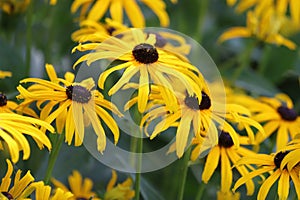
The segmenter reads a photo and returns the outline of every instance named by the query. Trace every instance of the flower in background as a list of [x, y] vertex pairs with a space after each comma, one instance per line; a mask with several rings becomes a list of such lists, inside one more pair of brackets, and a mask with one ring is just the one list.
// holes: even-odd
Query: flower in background
[[105, 23], [99, 22], [92, 20], [84, 20], [80, 22], [80, 29], [75, 31], [76, 32], [72, 33], [71, 37], [73, 41], [82, 43], [87, 42], [101, 42], [107, 39], [111, 36], [115, 36], [122, 32], [129, 30], [130, 29], [126, 26], [120, 23], [109, 18], [105, 18]]
[[[59, 188], [66, 192], [71, 192], [75, 195], [69, 199], [71, 200], [86, 199], [100, 200], [96, 193], [92, 191], [93, 185], [93, 183], [91, 179], [87, 178], [82, 178], [81, 174], [77, 171], [75, 170], [72, 175], [69, 176], [68, 180], [70, 188], [70, 189], [62, 183], [56, 179], [52, 179], [52, 182], [57, 189]], [[112, 177], [107, 186], [106, 191], [104, 195], [104, 200], [116, 200], [114, 199], [123, 200], [129, 200], [133, 198], [135, 194], [134, 190], [130, 189], [132, 188], [132, 181], [129, 177], [122, 183], [115, 185], [117, 181], [117, 175], [115, 171], [113, 169], [112, 173]]]
[[53, 133], [54, 129], [50, 124], [41, 120], [12, 113], [0, 113], [0, 122], [1, 120], [0, 129], [0, 149], [2, 150], [7, 148], [13, 162], [16, 163], [19, 159], [19, 152], [22, 151], [24, 161], [30, 157], [30, 147], [29, 143], [26, 138], [25, 135], [31, 136], [37, 144], [41, 150], [45, 145], [50, 151], [51, 145], [50, 141], [43, 131], [39, 129], [40, 127], [48, 130]]
[[[263, 175], [264, 173], [268, 173], [269, 175], [262, 183], [259, 190], [257, 197], [258, 200], [265, 200], [272, 186], [278, 180], [278, 186], [277, 193], [280, 199], [286, 200], [289, 196], [289, 189], [292, 184], [296, 191], [299, 200], [300, 196], [300, 182], [299, 177], [300, 167], [299, 165], [300, 161], [299, 157], [300, 149], [300, 140], [296, 139], [283, 148], [282, 150], [270, 155], [264, 154], [258, 154], [254, 156], [246, 156], [240, 160], [238, 162], [235, 166], [250, 165], [256, 165], [258, 168], [247, 174], [244, 174], [241, 178], [236, 181], [233, 191], [234, 191], [239, 187], [259, 175]], [[291, 184], [290, 179], [292, 182]]]
[[132, 188], [133, 183], [131, 178], [128, 178], [123, 182], [116, 185], [117, 179], [117, 175], [116, 171], [112, 170], [112, 177], [107, 186], [106, 191], [104, 196], [104, 200], [116, 200], [114, 199], [123, 200], [128, 200], [132, 199], [135, 195], [135, 192]]
[[32, 0], [1, 0], [0, 3], [0, 9], [7, 13], [8, 14], [15, 14], [24, 12], [27, 8], [31, 1]]
[[261, 11], [258, 6], [254, 11], [247, 11], [247, 23], [246, 27], [234, 27], [229, 29], [222, 34], [219, 38], [219, 42], [223, 42], [230, 39], [243, 37], [244, 38], [255, 37], [264, 42], [273, 44], [286, 46], [290, 49], [295, 50], [296, 48], [296, 44], [283, 36], [281, 33], [282, 26], [285, 21], [286, 16], [279, 15], [275, 12], [275, 8], [271, 6], [267, 6]]
[[111, 73], [125, 69], [120, 78], [109, 91], [108, 94], [112, 95], [129, 82], [135, 75], [139, 73], [138, 102], [138, 109], [142, 114], [145, 110], [150, 90], [149, 86], [152, 81], [154, 85], [159, 85], [166, 104], [170, 109], [168, 110], [176, 110], [177, 106], [177, 101], [174, 94], [175, 86], [171, 84], [169, 79], [175, 76], [178, 80], [178, 84], [181, 84], [185, 86], [189, 95], [196, 94], [200, 101], [202, 96], [201, 91], [196, 84], [197, 83], [201, 85], [204, 81], [196, 74], [200, 74], [199, 70], [194, 66], [187, 62], [180, 59], [175, 55], [170, 52], [156, 47], [155, 45], [156, 41], [156, 34], [146, 34], [139, 29], [132, 29], [128, 32], [123, 34], [123, 39], [113, 37], [99, 44], [95, 44], [95, 46], [91, 46], [91, 44], [85, 44], [77, 46], [74, 50], [96, 50], [81, 57], [74, 65], [74, 66], [86, 60], [88, 65], [98, 60], [105, 59], [117, 59], [124, 62], [109, 69], [100, 74], [98, 82], [98, 86], [102, 89], [107, 78]]
[[0, 79], [2, 79], [6, 77], [11, 77], [12, 75], [12, 73], [8, 71], [1, 71], [0, 69]]
[[73, 196], [73, 194], [71, 192], [62, 190], [61, 188], [57, 188], [53, 193], [53, 191], [52, 189], [53, 194], [51, 194], [51, 188], [49, 185], [45, 185], [44, 182], [40, 181], [39, 182], [35, 182], [28, 186], [35, 189], [35, 199], [42, 200], [70, 200]]
[[29, 170], [21, 179], [21, 175], [22, 171], [20, 170], [17, 171], [14, 177], [14, 181], [12, 184], [12, 178], [11, 178], [13, 171], [13, 166], [10, 160], [6, 159], [6, 160], [8, 167], [6, 173], [6, 174], [2, 179], [0, 187], [0, 199], [3, 200], [7, 199], [8, 200], [20, 200], [27, 199], [30, 194], [35, 190], [29, 186], [32, 184], [34, 180], [34, 179]]
[[267, 138], [271, 136], [271, 134], [276, 133], [276, 145], [278, 150], [284, 147], [289, 141], [291, 139], [295, 138], [298, 133], [300, 133], [300, 117], [294, 109], [292, 100], [285, 94], [278, 94], [273, 98], [267, 97], [263, 97], [256, 99], [251, 99], [249, 96], [247, 101], [241, 99], [243, 105], [247, 107], [252, 113], [252, 118], [258, 122], [262, 124], [265, 131], [265, 137], [260, 136], [262, 135], [257, 135], [256, 140], [259, 143], [263, 142]]
[[[240, 159], [245, 156], [254, 156], [257, 154], [243, 146], [235, 147], [230, 134], [222, 130], [220, 133], [218, 140], [218, 145], [214, 146], [209, 152], [206, 158], [204, 169], [202, 175], [202, 181], [207, 184], [220, 164], [221, 176], [221, 187], [218, 193], [218, 199], [226, 199], [225, 196], [230, 197], [233, 199], [238, 199], [239, 194], [232, 194], [231, 189], [233, 181], [233, 175], [232, 166], [237, 164]], [[196, 145], [192, 152], [191, 156], [191, 160], [194, 161], [197, 159], [200, 153], [199, 150], [202, 145], [202, 141], [197, 137], [193, 139], [193, 144]], [[235, 166], [238, 172], [242, 177], [248, 174], [250, 169], [254, 169], [249, 164], [244, 166]], [[254, 183], [252, 180], [246, 181], [247, 195], [252, 195], [254, 191]], [[239, 136], [240, 143], [243, 145], [250, 145], [249, 140], [247, 140], [243, 137]]]
[[97, 197], [96, 193], [92, 191], [93, 183], [91, 179], [87, 178], [82, 179], [82, 177], [80, 173], [78, 171], [74, 170], [72, 176], [71, 174], [68, 178], [70, 189], [62, 183], [59, 181], [53, 178], [51, 180], [54, 186], [58, 189], [60, 189], [66, 192], [71, 192], [74, 196], [71, 197], [70, 200], [85, 199], [101, 200]]
[[50, 0], [49, 3], [51, 5], [56, 5], [57, 1], [58, 0]]
[[[103, 17], [109, 8], [110, 14], [112, 19], [120, 23], [124, 23], [123, 18], [123, 9], [124, 9], [132, 25], [139, 28], [145, 27], [145, 19], [143, 14], [136, 0], [78, 0], [74, 0], [71, 7], [71, 12], [74, 13], [81, 7], [80, 16], [80, 21], [87, 19], [89, 20], [98, 21]], [[169, 17], [166, 11], [166, 5], [163, 0], [140, 0], [140, 2], [146, 5], [158, 16], [161, 26], [166, 27], [169, 25]]]
[[106, 139], [105, 132], [100, 121], [103, 120], [104, 122], [113, 133], [115, 143], [117, 143], [119, 138], [119, 131], [118, 126], [114, 120], [104, 108], [109, 110], [120, 116], [123, 116], [112, 103], [104, 99], [104, 96], [97, 90], [93, 89], [95, 84], [92, 78], [86, 79], [79, 83], [74, 82], [74, 74], [69, 72], [65, 73], [65, 79], [58, 78], [54, 68], [52, 65], [46, 64], [46, 70], [50, 80], [50, 81], [37, 78], [28, 78], [21, 81], [21, 83], [30, 82], [35, 83], [26, 89], [20, 85], [16, 88], [20, 91], [19, 99], [24, 99], [23, 106], [29, 105], [36, 101], [37, 107], [41, 109], [40, 118], [46, 122], [51, 123], [56, 120], [56, 128], [58, 133], [62, 133], [65, 128], [65, 140], [70, 145], [75, 137], [75, 146], [78, 146], [82, 144], [84, 136], [84, 127], [91, 124], [97, 136], [98, 136], [97, 143], [98, 150], [102, 153], [106, 146]]

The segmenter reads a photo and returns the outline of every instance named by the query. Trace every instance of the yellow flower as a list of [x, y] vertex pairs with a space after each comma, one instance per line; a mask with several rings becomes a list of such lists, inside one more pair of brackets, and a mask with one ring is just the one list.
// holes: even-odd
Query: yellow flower
[[120, 23], [108, 18], [106, 18], [104, 23], [99, 22], [92, 20], [84, 20], [80, 22], [80, 29], [74, 32], [71, 36], [73, 41], [74, 41], [82, 43], [87, 42], [101, 42], [107, 39], [111, 36], [114, 36], [129, 29], [128, 27]]
[[234, 193], [230, 191], [225, 192], [219, 191], [217, 193], [217, 200], [240, 200], [240, 193]]
[[[132, 25], [139, 28], [145, 27], [145, 19], [141, 10], [136, 0], [74, 0], [74, 1], [71, 7], [71, 12], [74, 13], [81, 7], [81, 11], [80, 16], [81, 20], [85, 20], [85, 15], [88, 20], [99, 21], [105, 14], [108, 9], [109, 9], [112, 19], [120, 23], [124, 23], [123, 18], [123, 7]], [[161, 26], [165, 27], [169, 25], [169, 17], [166, 11], [166, 5], [163, 0], [140, 0], [140, 2], [144, 4], [150, 8], [158, 17], [160, 21]], [[91, 7], [89, 11], [89, 7]]]
[[[232, 138], [235, 145], [239, 147], [238, 135], [230, 123], [236, 123], [242, 125], [246, 130], [249, 136], [251, 143], [255, 143], [254, 133], [251, 128], [251, 126], [263, 133], [262, 128], [256, 121], [249, 119], [250, 111], [243, 107], [235, 104], [225, 104], [222, 102], [218, 102], [219, 98], [215, 98], [210, 93], [210, 88], [207, 86], [202, 89], [202, 96], [200, 104], [196, 96], [189, 96], [183, 88], [178, 85], [175, 92], [179, 106], [177, 110], [173, 112], [171, 112], [166, 108], [165, 103], [158, 89], [153, 89], [156, 93], [150, 95], [150, 103], [147, 108], [147, 112], [143, 117], [141, 121], [141, 126], [145, 128], [145, 133], [149, 135], [147, 130], [150, 123], [156, 119], [159, 119], [159, 123], [157, 123], [150, 137], [152, 139], [162, 132], [171, 127], [177, 127], [175, 147], [178, 158], [182, 156], [188, 140], [190, 129], [199, 140], [201, 140], [202, 147], [199, 150], [199, 155], [203, 152], [217, 144], [218, 136], [217, 128], [220, 126], [225, 131], [229, 133]], [[128, 105], [133, 105], [136, 100], [132, 100]]]
[[0, 3], [0, 9], [1, 9], [8, 14], [13, 14], [20, 13], [24, 12], [30, 3], [32, 1], [28, 0], [1, 0]]
[[98, 150], [102, 153], [106, 146], [106, 138], [105, 133], [100, 121], [101, 118], [112, 132], [114, 136], [115, 143], [117, 143], [119, 138], [119, 131], [118, 126], [114, 120], [104, 108], [108, 109], [121, 116], [123, 116], [112, 103], [104, 99], [104, 96], [97, 90], [93, 89], [95, 84], [92, 78], [86, 79], [79, 83], [74, 82], [74, 74], [67, 72], [65, 75], [65, 79], [58, 78], [52, 65], [47, 64], [46, 68], [50, 81], [37, 78], [28, 78], [21, 81], [21, 83], [30, 82], [34, 84], [27, 89], [20, 85], [17, 88], [21, 94], [17, 97], [26, 100], [21, 104], [26, 105], [36, 102], [37, 107], [41, 108], [40, 118], [46, 122], [51, 123], [55, 120], [58, 133], [62, 133], [63, 129], [65, 129], [65, 140], [70, 145], [75, 137], [75, 146], [78, 146], [82, 144], [84, 136], [84, 127], [91, 124], [97, 136], [98, 136], [97, 143]]
[[[300, 167], [299, 165], [300, 161], [299, 157], [300, 153], [300, 145], [299, 140], [295, 140], [288, 145], [280, 151], [270, 155], [264, 154], [259, 154], [252, 156], [247, 156], [241, 159], [236, 166], [245, 165], [251, 165], [253, 164], [258, 166], [258, 168], [247, 174], [243, 175], [235, 184], [233, 191], [245, 183], [251, 180], [258, 175], [262, 175], [267, 172], [269, 175], [262, 183], [259, 190], [257, 197], [258, 200], [265, 200], [271, 188], [278, 179], [278, 187], [277, 192], [280, 199], [284, 200], [288, 199], [290, 186], [293, 184], [299, 200], [300, 197], [300, 182], [299, 177]], [[292, 184], [290, 181], [291, 178]]]
[[7, 159], [6, 161], [8, 166], [6, 174], [2, 179], [0, 187], [0, 199], [3, 200], [20, 200], [27, 199], [30, 194], [35, 190], [29, 186], [34, 182], [34, 177], [30, 174], [29, 170], [21, 179], [21, 175], [22, 171], [20, 170], [17, 171], [14, 177], [14, 181], [12, 184], [12, 178], [11, 178], [13, 170], [13, 166], [11, 162]]
[[12, 75], [12, 73], [8, 71], [1, 71], [0, 69], [0, 79], [2, 79], [6, 77], [11, 77]]
[[177, 107], [176, 98], [173, 93], [174, 89], [174, 85], [169, 81], [170, 77], [175, 77], [178, 79], [178, 83], [184, 85], [190, 95], [196, 94], [196, 95], [201, 101], [201, 91], [195, 83], [201, 83], [204, 81], [196, 74], [200, 74], [199, 70], [191, 64], [178, 58], [177, 56], [168, 51], [161, 49], [156, 45], [157, 39], [156, 34], [145, 34], [139, 29], [132, 29], [128, 32], [123, 34], [124, 40], [114, 37], [111, 38], [100, 44], [94, 43], [83, 45], [78, 45], [75, 49], [86, 51], [92, 46], [92, 49], [96, 48], [96, 51], [83, 56], [73, 65], [76, 66], [79, 62], [87, 61], [88, 65], [98, 60], [105, 59], [117, 59], [125, 62], [110, 68], [101, 74], [98, 83], [99, 87], [102, 89], [107, 78], [111, 73], [125, 69], [121, 77], [108, 92], [109, 95], [112, 95], [129, 82], [135, 75], [139, 73], [138, 104], [138, 108], [139, 112], [144, 113], [150, 91], [149, 86], [151, 82], [161, 87], [161, 91], [167, 106], [172, 110], [176, 110]]
[[115, 171], [113, 169], [112, 172], [112, 177], [107, 186], [106, 191], [104, 196], [104, 200], [117, 200], [115, 199], [122, 200], [128, 200], [132, 199], [135, 195], [135, 194], [134, 190], [131, 189], [133, 182], [132, 184], [132, 179], [128, 178], [122, 183], [115, 185], [117, 181], [117, 175]]
[[276, 13], [273, 7], [270, 6], [265, 8], [266, 9], [262, 11], [257, 9], [253, 11], [248, 11], [247, 16], [247, 23], [246, 27], [234, 27], [229, 29], [222, 34], [219, 38], [219, 42], [223, 42], [230, 39], [242, 37], [242, 38], [255, 37], [264, 42], [269, 43], [280, 45], [284, 45], [290, 49], [295, 50], [296, 48], [296, 44], [286, 38], [280, 33], [285, 17]]
[[93, 183], [91, 179], [87, 178], [82, 179], [82, 177], [80, 173], [78, 171], [74, 170], [72, 175], [69, 176], [68, 180], [70, 188], [69, 190], [63, 183], [53, 178], [52, 180], [51, 180], [54, 186], [58, 189], [60, 189], [66, 192], [71, 192], [74, 196], [71, 197], [70, 200], [83, 199], [88, 199], [92, 198], [94, 200], [100, 200], [100, 198], [98, 198], [94, 192], [92, 192]]
[[41, 120], [12, 113], [0, 113], [0, 122], [1, 120], [0, 129], [0, 136], [1, 140], [0, 145], [0, 149], [7, 148], [10, 154], [12, 160], [15, 164], [19, 159], [19, 152], [23, 150], [23, 159], [25, 160], [29, 158], [30, 154], [30, 148], [29, 143], [24, 135], [28, 135], [32, 137], [41, 150], [45, 145], [50, 151], [51, 147], [51, 143], [45, 133], [40, 130], [39, 127], [46, 129], [54, 133], [53, 127], [48, 123]]
[[42, 200], [70, 200], [73, 196], [73, 194], [71, 192], [62, 190], [61, 188], [57, 188], [51, 195], [51, 187], [47, 185], [43, 185], [45, 184], [41, 181], [37, 182], [35, 182], [30, 185], [29, 187], [34, 189], [35, 191], [35, 199]]
[[278, 94], [274, 98], [266, 97], [262, 97], [258, 99], [250, 99], [243, 101], [243, 104], [250, 109], [252, 113], [252, 118], [258, 122], [263, 124], [263, 127], [265, 131], [265, 137], [260, 136], [262, 135], [257, 135], [256, 140], [259, 143], [263, 142], [267, 138], [271, 136], [271, 134], [275, 133], [277, 134], [276, 139], [276, 145], [278, 150], [284, 147], [289, 141], [289, 136], [291, 139], [295, 138], [298, 133], [300, 133], [300, 118], [297, 114], [293, 107], [293, 103], [291, 99], [287, 95], [283, 94]]
[[52, 5], [56, 5], [57, 1], [58, 0], [50, 0], [49, 4]]
[[[246, 148], [241, 146], [237, 148], [234, 145], [233, 141], [231, 137], [228, 133], [224, 131], [220, 131], [220, 134], [218, 140], [218, 144], [210, 150], [206, 158], [204, 169], [202, 175], [202, 180], [204, 183], [208, 183], [214, 173], [218, 168], [217, 168], [220, 164], [221, 176], [221, 187], [218, 193], [218, 199], [222, 199], [220, 195], [224, 195], [223, 198], [226, 199], [225, 196], [231, 196], [236, 198], [236, 195], [231, 194], [231, 189], [233, 180], [233, 176], [232, 165], [235, 165], [242, 157], [252, 155], [256, 155], [255, 153]], [[193, 150], [191, 156], [192, 161], [196, 160], [199, 154], [198, 148], [202, 146], [202, 141], [197, 138], [193, 139], [193, 144], [197, 146]], [[237, 166], [236, 168], [238, 172], [242, 177], [249, 173], [249, 169], [254, 169], [249, 165], [244, 166]], [[254, 190], [254, 183], [252, 180], [246, 181], [247, 195], [253, 194]], [[239, 136], [238, 138], [241, 144], [245, 145], [249, 145], [248, 140], [244, 137]]]

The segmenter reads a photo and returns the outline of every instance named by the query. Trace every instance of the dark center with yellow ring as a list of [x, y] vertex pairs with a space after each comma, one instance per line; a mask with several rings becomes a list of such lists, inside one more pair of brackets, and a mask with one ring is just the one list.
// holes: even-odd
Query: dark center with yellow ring
[[185, 100], [184, 101], [186, 105], [190, 108], [194, 110], [202, 110], [209, 109], [211, 106], [211, 102], [210, 98], [206, 93], [202, 91], [202, 99], [199, 105], [198, 102], [198, 98], [195, 96], [186, 96]]
[[285, 106], [280, 106], [279, 108], [278, 106], [277, 112], [280, 114], [281, 118], [287, 121], [295, 121], [297, 118], [297, 114], [295, 110], [293, 109], [291, 109]]
[[280, 168], [281, 163], [284, 158], [289, 152], [290, 151], [286, 151], [284, 152], [280, 152], [275, 155], [274, 159], [274, 163], [278, 169], [279, 168]]
[[7, 99], [6, 95], [5, 95], [1, 93], [0, 94], [0, 106], [3, 106], [7, 105]]
[[133, 55], [136, 61], [137, 61], [144, 64], [149, 64], [153, 63], [157, 61], [159, 57], [158, 53], [156, 49], [153, 45], [145, 43], [138, 44], [140, 45], [135, 46], [132, 52]]
[[91, 92], [84, 87], [83, 87], [79, 85], [75, 85], [73, 86], [71, 85], [66, 88], [66, 92], [68, 99], [69, 99], [76, 102], [81, 103], [88, 103], [91, 98]]
[[229, 133], [227, 132], [222, 130], [219, 136], [219, 139], [218, 144], [220, 147], [229, 148], [233, 146], [234, 144], [232, 139]]

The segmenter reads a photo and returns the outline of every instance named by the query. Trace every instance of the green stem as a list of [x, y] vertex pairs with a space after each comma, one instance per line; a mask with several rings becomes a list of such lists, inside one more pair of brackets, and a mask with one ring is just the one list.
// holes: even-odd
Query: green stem
[[264, 75], [265, 74], [265, 70], [266, 70], [269, 59], [271, 52], [272, 49], [270, 45], [267, 45], [265, 44], [262, 50], [262, 56], [260, 61], [259, 64], [258, 68], [259, 72], [260, 75]]
[[47, 168], [46, 173], [44, 180], [45, 185], [46, 184], [49, 184], [52, 176], [52, 172], [55, 164], [61, 147], [64, 140], [64, 133], [60, 134], [56, 134], [55, 141], [53, 143], [53, 148], [50, 154], [50, 155]]
[[136, 140], [137, 142], [136, 146], [137, 148], [138, 157], [137, 164], [137, 170], [135, 184], [135, 200], [139, 200], [140, 198], [140, 192], [141, 176], [142, 163], [142, 159], [143, 143], [142, 133], [140, 130], [140, 137]]
[[205, 188], [206, 185], [202, 182], [202, 184], [201, 182], [197, 193], [196, 196], [195, 200], [201, 200], [204, 192]]
[[26, 70], [25, 72], [28, 77], [30, 75], [30, 71], [31, 55], [32, 37], [32, 27], [33, 9], [33, 2], [34, 4], [33, 0], [28, 6], [28, 8], [26, 16], [26, 49], [25, 62]]
[[208, 6], [209, 4], [208, 0], [202, 0], [198, 3], [200, 3], [199, 10], [200, 8], [198, 18], [198, 24], [197, 22], [199, 30], [197, 30], [197, 34], [195, 39], [196, 39], [200, 44], [203, 38], [203, 26], [205, 19], [206, 14], [208, 10]]
[[187, 151], [185, 153], [183, 159], [181, 173], [180, 171], [181, 177], [180, 175], [179, 180], [181, 183], [179, 190], [178, 199], [179, 200], [183, 200], [185, 187], [187, 174], [188, 170], [190, 157], [191, 151], [191, 147], [189, 147]]
[[251, 58], [251, 55], [256, 45], [256, 43], [255, 41], [251, 41], [247, 44], [246, 48], [238, 58], [239, 63], [239, 67], [235, 70], [231, 81], [233, 82], [231, 83], [235, 83], [235, 82], [239, 77], [243, 71], [247, 66], [249, 66]]

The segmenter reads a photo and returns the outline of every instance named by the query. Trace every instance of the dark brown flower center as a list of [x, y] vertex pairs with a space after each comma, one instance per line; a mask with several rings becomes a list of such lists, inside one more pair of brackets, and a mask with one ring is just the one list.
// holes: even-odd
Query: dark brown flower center
[[276, 154], [274, 158], [274, 162], [277, 168], [280, 168], [281, 163], [284, 158], [289, 152], [290, 151], [286, 151], [284, 152], [280, 152]]
[[91, 92], [84, 87], [78, 85], [74, 85], [74, 86], [71, 85], [67, 87], [66, 92], [68, 99], [75, 101], [79, 103], [88, 103], [91, 98]]
[[295, 110], [293, 109], [289, 109], [288, 107], [284, 106], [280, 106], [277, 110], [278, 113], [280, 114], [281, 118], [287, 121], [295, 121], [297, 118], [297, 114]]
[[202, 91], [202, 99], [199, 106], [198, 102], [198, 98], [195, 96], [186, 96], [185, 100], [184, 101], [186, 105], [190, 108], [194, 110], [202, 110], [209, 109], [211, 106], [211, 101], [209, 97], [206, 93]]
[[6, 95], [5, 95], [1, 93], [0, 94], [0, 106], [3, 106], [7, 105], [7, 99]]
[[14, 199], [12, 195], [10, 193], [6, 192], [1, 192], [2, 194], [10, 200], [13, 200]]
[[79, 197], [77, 197], [76, 200], [89, 200], [87, 198]]
[[232, 139], [228, 132], [222, 131], [221, 132], [219, 136], [219, 141], [218, 143], [220, 147], [229, 148], [233, 146], [234, 144]]
[[144, 64], [149, 64], [153, 63], [157, 61], [159, 57], [158, 53], [155, 47], [152, 45], [144, 43], [143, 43], [134, 47], [132, 53], [136, 61], [137, 61]]

